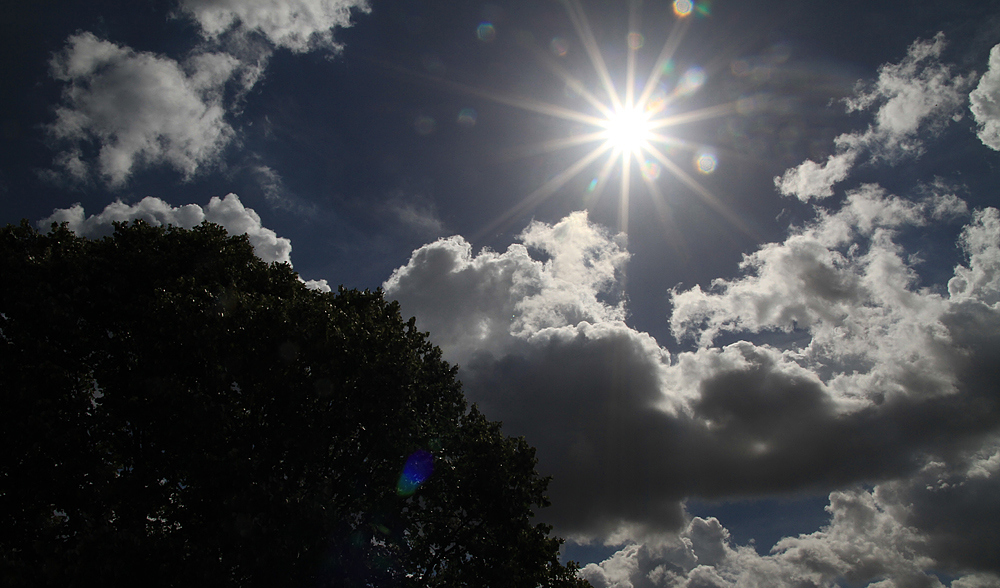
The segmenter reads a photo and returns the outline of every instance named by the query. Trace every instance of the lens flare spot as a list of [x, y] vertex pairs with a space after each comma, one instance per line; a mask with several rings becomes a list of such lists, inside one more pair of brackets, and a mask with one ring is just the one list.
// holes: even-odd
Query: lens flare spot
[[554, 37], [550, 43], [550, 51], [557, 56], [562, 57], [567, 54], [569, 49], [569, 45], [568, 41], [561, 37]]
[[483, 22], [477, 26], [477, 36], [481, 41], [489, 43], [495, 40], [496, 32], [494, 25], [488, 22]]
[[667, 93], [664, 87], [660, 86], [650, 97], [645, 107], [646, 115], [651, 117], [664, 110], [667, 104]]
[[457, 119], [458, 124], [464, 127], [471, 127], [476, 124], [477, 116], [475, 109], [470, 107], [464, 108], [459, 112]]
[[688, 95], [694, 93], [704, 84], [706, 77], [704, 70], [696, 66], [687, 70], [682, 77], [677, 86], [676, 93], [680, 95]]
[[694, 10], [701, 16], [706, 17], [710, 16], [710, 2], [706, 0], [702, 0], [694, 4]]
[[653, 181], [659, 178], [662, 170], [660, 165], [656, 162], [647, 159], [641, 166], [641, 173], [646, 180]]
[[689, 15], [695, 7], [691, 1], [692, 0], [675, 0], [673, 4], [673, 9], [676, 15], [680, 17], [684, 17]]
[[436, 54], [430, 53], [426, 53], [421, 57], [421, 61], [426, 70], [433, 75], [441, 76], [446, 73], [446, 67], [443, 61]]
[[408, 456], [397, 484], [397, 493], [401, 496], [410, 496], [429, 478], [433, 471], [433, 455], [424, 450], [419, 450]]
[[643, 46], [644, 42], [644, 37], [641, 33], [637, 32], [632, 32], [628, 34], [627, 40], [629, 47], [633, 50], [637, 50]]
[[704, 175], [708, 175], [714, 172], [718, 164], [717, 158], [713, 154], [707, 153], [700, 153], [695, 160], [695, 165], [698, 171]]
[[436, 122], [434, 118], [426, 115], [421, 115], [416, 118], [414, 124], [415, 131], [420, 135], [429, 135], [435, 131], [436, 127]]
[[599, 181], [596, 177], [592, 179], [587, 188], [587, 192], [592, 192], [597, 188]]
[[671, 58], [663, 61], [660, 67], [662, 74], [669, 75], [673, 73], [675, 69], [675, 61]]

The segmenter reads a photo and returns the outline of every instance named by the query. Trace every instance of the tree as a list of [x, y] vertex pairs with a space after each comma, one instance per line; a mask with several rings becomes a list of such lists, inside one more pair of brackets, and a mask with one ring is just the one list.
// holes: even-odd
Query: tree
[[246, 236], [229, 237], [221, 227], [207, 223], [190, 230], [118, 224], [113, 235], [96, 241], [79, 238], [62, 226], [42, 235], [25, 223], [0, 229], [0, 371], [3, 407], [0, 411], [0, 580], [6, 586], [95, 584], [167, 586], [584, 586], [573, 564], [558, 563], [559, 542], [545, 525], [533, 524], [533, 508], [545, 506], [546, 480], [535, 472], [534, 450], [522, 439], [508, 438], [463, 398], [455, 370], [381, 292], [346, 290], [327, 294], [307, 289], [287, 264], [267, 264], [255, 257]]

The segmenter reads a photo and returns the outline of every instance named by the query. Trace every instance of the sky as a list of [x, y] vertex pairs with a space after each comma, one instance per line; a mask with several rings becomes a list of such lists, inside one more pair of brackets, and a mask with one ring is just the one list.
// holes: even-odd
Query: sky
[[0, 26], [4, 80], [0, 94], [0, 222], [65, 223], [82, 236], [106, 235], [114, 221], [137, 219], [189, 227], [208, 219], [249, 238], [260, 258], [291, 263], [310, 288], [383, 288], [456, 365], [470, 401], [538, 449], [539, 471], [551, 477], [551, 507], [540, 511], [596, 588], [849, 587], [1000, 587], [1000, 117], [1000, 2], [736, 0], [666, 1], [181, 0], [137, 2], [51, 0], [12, 6]]

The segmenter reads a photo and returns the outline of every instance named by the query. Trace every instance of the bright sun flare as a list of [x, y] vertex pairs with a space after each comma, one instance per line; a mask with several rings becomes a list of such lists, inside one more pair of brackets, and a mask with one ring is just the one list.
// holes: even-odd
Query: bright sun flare
[[642, 110], [634, 107], [623, 107], [611, 115], [603, 124], [606, 130], [606, 139], [614, 149], [620, 152], [625, 151], [635, 153], [640, 153], [642, 148], [647, 147], [647, 142], [653, 138], [653, 131], [654, 127], [650, 120], [650, 116]]
[[636, 85], [636, 53], [644, 45], [644, 38], [638, 31], [638, 2], [630, 2], [628, 47], [623, 94], [616, 87], [579, 0], [562, 0], [582, 45], [599, 79], [599, 87], [593, 91], [544, 53], [539, 51], [542, 62], [564, 81], [567, 86], [590, 105], [586, 112], [529, 99], [486, 92], [463, 86], [458, 89], [498, 102], [588, 126], [593, 130], [524, 147], [522, 155], [534, 155], [591, 144], [596, 146], [482, 229], [480, 236], [495, 230], [549, 197], [578, 175], [599, 165], [599, 171], [590, 182], [584, 195], [584, 205], [589, 208], [601, 195], [616, 169], [621, 179], [618, 192], [619, 228], [627, 232], [633, 160], [637, 166], [654, 204], [662, 214], [669, 208], [658, 184], [662, 170], [697, 194], [711, 207], [739, 230], [749, 232], [745, 224], [700, 183], [696, 176], [714, 173], [719, 164], [713, 149], [664, 134], [666, 128], [726, 115], [735, 111], [735, 104], [725, 104], [701, 109], [675, 112], [676, 103], [698, 91], [705, 82], [705, 71], [694, 65], [678, 76], [673, 77], [673, 57], [695, 13], [708, 16], [707, 6], [682, 0], [674, 1], [675, 25], [665, 42], [645, 83]]

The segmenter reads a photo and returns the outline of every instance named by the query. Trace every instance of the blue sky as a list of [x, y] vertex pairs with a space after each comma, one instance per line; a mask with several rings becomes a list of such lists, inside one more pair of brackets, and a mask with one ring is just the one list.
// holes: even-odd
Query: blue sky
[[459, 368], [468, 397], [538, 448], [540, 470], [554, 476], [546, 513], [588, 579], [597, 587], [862, 586], [1000, 587], [1000, 486], [1000, 214], [997, 209], [1000, 138], [1000, 2], [666, 2], [495, 1], [459, 3], [363, 0], [176, 0], [158, 3], [54, 2], [19, 5], [4, 22], [0, 203], [4, 222], [65, 223], [82, 235], [106, 235], [113, 221], [137, 218], [189, 226], [207, 219], [248, 236], [263, 259], [290, 262], [311, 287], [384, 288]]

